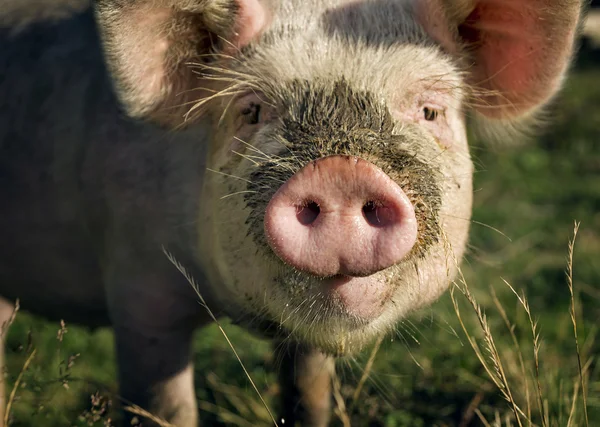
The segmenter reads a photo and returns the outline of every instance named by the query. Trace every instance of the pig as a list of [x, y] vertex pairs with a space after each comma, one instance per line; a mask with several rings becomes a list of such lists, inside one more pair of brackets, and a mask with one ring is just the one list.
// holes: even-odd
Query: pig
[[[282, 388], [278, 419], [288, 425], [325, 426], [330, 421], [331, 381], [335, 358], [358, 352], [412, 311], [432, 303], [451, 284], [465, 250], [471, 214], [473, 169], [466, 136], [467, 117], [482, 131], [503, 139], [530, 128], [559, 90], [570, 65], [583, 8], [580, 0], [101, 0], [65, 19], [39, 20], [18, 28], [5, 24], [0, 32], [0, 240], [0, 290], [3, 322], [9, 318], [14, 301], [35, 314], [94, 327], [114, 327], [121, 397], [180, 427], [198, 424], [190, 349], [194, 330], [212, 321], [205, 307], [273, 340]], [[194, 279], [206, 306], [164, 252], [171, 254]]]

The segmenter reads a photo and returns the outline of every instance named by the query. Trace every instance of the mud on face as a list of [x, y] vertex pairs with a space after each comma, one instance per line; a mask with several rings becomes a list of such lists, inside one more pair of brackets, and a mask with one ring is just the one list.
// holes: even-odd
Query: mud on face
[[385, 172], [409, 195], [418, 219], [418, 240], [406, 262], [415, 257], [423, 256], [430, 245], [439, 240], [439, 211], [441, 200], [438, 170], [423, 157], [423, 143], [408, 132], [398, 132], [387, 108], [370, 93], [355, 91], [342, 79], [327, 86], [295, 81], [283, 86], [280, 93], [271, 95], [276, 105], [280, 105], [277, 122], [262, 137], [278, 143], [280, 148], [273, 158], [258, 165], [250, 175], [244, 200], [251, 213], [248, 217], [249, 235], [268, 257], [272, 254], [265, 238], [263, 220], [265, 208], [279, 187], [273, 183], [284, 183], [305, 166], [320, 158], [337, 155], [357, 157], [373, 163]]

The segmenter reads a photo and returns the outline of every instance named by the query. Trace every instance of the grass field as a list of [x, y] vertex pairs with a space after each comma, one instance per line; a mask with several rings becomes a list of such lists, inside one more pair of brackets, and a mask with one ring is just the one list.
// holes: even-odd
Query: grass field
[[[354, 426], [473, 426], [477, 425], [600, 426], [600, 339], [597, 335], [600, 317], [600, 63], [586, 50], [556, 106], [549, 130], [530, 144], [491, 147], [482, 142], [473, 141], [472, 152], [476, 165], [474, 222], [472, 226], [470, 251], [463, 264], [464, 279], [482, 310], [480, 319], [459, 285], [453, 293], [461, 317], [457, 316], [450, 292], [431, 307], [400, 323], [395, 334], [384, 339], [376, 353], [369, 349], [354, 358], [338, 362], [339, 393], [346, 405], [337, 405]], [[89, 331], [67, 323], [66, 328], [19, 312], [7, 338], [8, 391], [15, 390], [10, 416], [12, 426], [34, 426], [105, 425], [117, 400], [112, 337], [110, 330]], [[195, 348], [197, 392], [203, 425], [269, 425], [268, 417], [220, 332], [212, 327], [198, 332]], [[241, 329], [228, 325], [224, 327], [266, 400], [274, 405], [277, 390], [268, 343], [251, 337]], [[574, 249], [573, 265], [574, 303], [578, 342], [577, 351], [570, 311], [571, 300], [567, 275], [569, 241], [573, 238], [574, 220], [581, 221]], [[461, 322], [477, 345], [492, 376], [487, 373], [462, 328]], [[526, 294], [535, 332], [526, 310], [504, 280], [512, 285], [519, 295]], [[366, 381], [360, 381], [366, 367], [369, 375]], [[582, 388], [588, 407], [584, 412]], [[517, 421], [514, 412], [523, 411]], [[335, 425], [344, 424], [338, 416]]]

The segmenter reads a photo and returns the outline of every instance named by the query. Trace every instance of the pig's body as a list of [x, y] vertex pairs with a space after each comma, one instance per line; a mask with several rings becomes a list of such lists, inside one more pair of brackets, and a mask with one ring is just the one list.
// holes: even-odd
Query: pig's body
[[[193, 289], [163, 254], [162, 247], [168, 248], [193, 272], [204, 297], [217, 315], [225, 309], [235, 319], [236, 309], [233, 302], [224, 307], [213, 302], [211, 291], [196, 263], [185, 262], [196, 253], [197, 221], [207, 143], [202, 143], [202, 127], [175, 133], [144, 122], [128, 119], [119, 107], [105, 67], [92, 12], [88, 11], [69, 20], [51, 24], [39, 23], [13, 37], [4, 30], [0, 32], [2, 81], [0, 85], [0, 214], [0, 237], [5, 243], [0, 250], [0, 295], [13, 301], [18, 298], [23, 308], [39, 315], [95, 327], [122, 324], [135, 330], [137, 339], [128, 334], [126, 339], [143, 351], [156, 351], [156, 356], [144, 370], [144, 376], [156, 383], [185, 371], [189, 380], [175, 392], [190, 395], [185, 399], [193, 406], [186, 416], [194, 418], [195, 410], [190, 370], [184, 371], [188, 365], [191, 334], [207, 317]], [[171, 328], [173, 343], [157, 346], [152, 337]], [[132, 383], [128, 394], [143, 404], [146, 399], [137, 389], [142, 388], [136, 380], [125, 380]], [[139, 361], [120, 357], [123, 370], [133, 372]], [[2, 321], [6, 321], [11, 311], [4, 308]]]
[[[142, 266], [152, 275], [181, 282], [181, 276], [165, 258], [161, 245], [192, 257], [197, 243], [188, 237], [195, 233], [198, 197], [191, 198], [185, 193], [200, 194], [207, 147], [197, 131], [170, 132], [144, 122], [128, 119], [119, 107], [105, 67], [92, 13], [88, 11], [69, 20], [51, 24], [39, 23], [14, 37], [1, 33], [2, 50], [0, 59], [4, 82], [0, 87], [3, 113], [0, 117], [0, 136], [2, 155], [0, 159], [0, 196], [2, 201], [0, 237], [6, 244], [0, 251], [0, 293], [7, 298], [19, 298], [24, 307], [42, 315], [58, 319], [62, 318], [93, 325], [109, 325], [105, 285], [107, 270], [116, 257], [124, 257], [126, 262], [135, 262], [135, 257], [123, 253], [136, 246], [149, 252]], [[191, 286], [179, 284], [167, 286], [182, 296], [176, 305], [182, 309], [187, 305], [198, 309]], [[145, 286], [131, 292], [143, 294]], [[152, 307], [149, 312], [156, 314], [159, 307]], [[25, 84], [9, 84], [18, 80]]]
[[472, 169], [465, 132], [466, 107], [509, 126], [530, 118], [558, 89], [570, 56], [580, 10], [579, 1], [528, 0], [527, 13], [519, 13], [519, 2], [410, 0], [265, 2], [257, 0], [100, 0], [96, 6], [97, 31], [91, 11], [67, 19], [0, 30], [0, 234], [0, 295], [38, 314], [93, 326], [112, 325], [115, 333], [122, 396], [177, 425], [193, 426], [197, 417], [190, 352], [193, 330], [210, 319], [190, 286], [162, 252], [165, 247], [191, 273], [210, 309], [284, 341], [288, 346], [278, 346], [286, 424], [298, 419], [309, 425], [325, 425], [329, 417], [331, 356], [354, 353], [409, 312], [436, 299], [453, 279], [466, 245], [470, 215]]
[[[135, 128], [118, 113], [115, 98], [104, 66], [101, 49], [90, 12], [71, 20], [53, 24], [39, 23], [11, 38], [8, 29], [1, 31], [3, 83], [1, 87], [2, 112], [0, 126], [2, 182], [0, 192], [3, 201], [1, 239], [9, 243], [1, 252], [0, 283], [2, 295], [9, 298], [19, 298], [34, 311], [53, 318], [73, 317], [84, 322], [92, 318], [97, 325], [109, 325], [100, 261], [97, 256], [104, 246], [93, 237], [107, 226], [107, 203], [103, 174], [97, 166], [95, 173], [84, 169], [94, 158], [98, 166], [105, 164], [101, 159], [109, 152], [109, 141], [117, 142], [124, 128]], [[54, 296], [49, 304], [48, 291]], [[18, 80], [25, 84], [9, 84]]]

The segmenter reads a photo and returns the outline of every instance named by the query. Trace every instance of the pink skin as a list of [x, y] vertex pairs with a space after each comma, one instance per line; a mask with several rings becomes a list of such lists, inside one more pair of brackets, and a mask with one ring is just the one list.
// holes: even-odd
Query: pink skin
[[[555, 18], [557, 6], [548, 0], [485, 0], [472, 1], [469, 15], [461, 17], [456, 32], [449, 29], [447, 17], [443, 13], [443, 0], [422, 0], [416, 3], [417, 18], [431, 36], [435, 39], [450, 53], [458, 53], [460, 44], [467, 42], [473, 56], [473, 67], [470, 77], [470, 83], [484, 89], [493, 91], [482, 103], [479, 111], [489, 117], [508, 118], [520, 115], [548, 99], [558, 86], [566, 64], [565, 60], [554, 60], [554, 58], [569, 58], [576, 26], [550, 25], [551, 21], [561, 22]], [[567, 14], [579, 14], [578, 8], [569, 8], [562, 16], [564, 21], [569, 22]]]
[[314, 161], [299, 171], [280, 188], [270, 201], [265, 214], [265, 233], [274, 252], [287, 264], [297, 269], [317, 276], [331, 278], [325, 281], [329, 291], [340, 300], [348, 311], [360, 317], [371, 317], [389, 291], [384, 280], [372, 275], [401, 261], [410, 251], [415, 243], [417, 235], [417, 222], [412, 204], [401, 188], [376, 166], [362, 159], [344, 156], [331, 156]]
[[392, 293], [392, 287], [388, 286], [384, 278], [380, 274], [367, 277], [338, 276], [328, 279], [324, 283], [325, 291], [343, 306], [347, 314], [365, 320], [371, 320], [380, 315], [383, 311], [384, 306], [383, 302]]
[[248, 44], [254, 39], [257, 38], [268, 25], [270, 17], [264, 7], [260, 4], [259, 0], [238, 0], [238, 11], [239, 15], [237, 24], [234, 44], [235, 48], [239, 48]]

